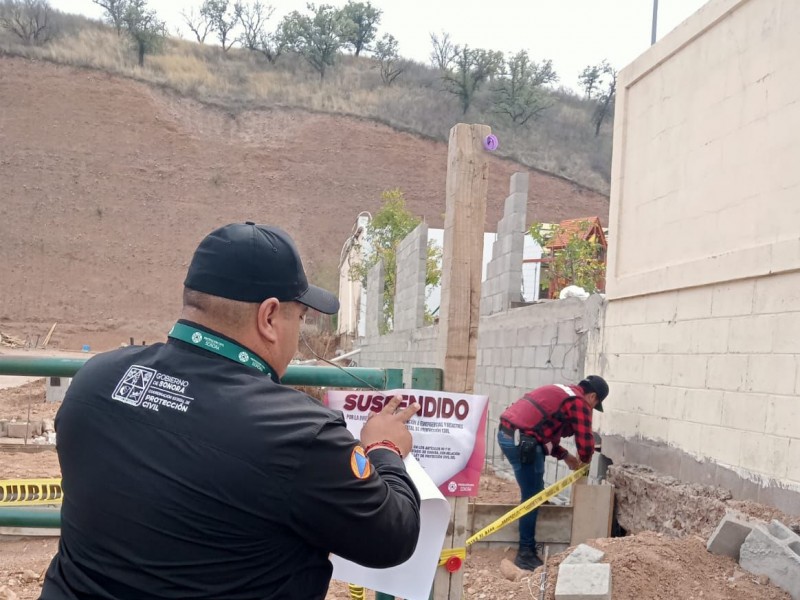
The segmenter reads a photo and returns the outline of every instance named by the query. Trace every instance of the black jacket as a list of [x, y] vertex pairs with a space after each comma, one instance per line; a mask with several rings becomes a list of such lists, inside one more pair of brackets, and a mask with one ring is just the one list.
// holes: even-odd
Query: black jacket
[[413, 554], [419, 530], [419, 497], [398, 456], [387, 449], [370, 452], [370, 474], [354, 465], [356, 442], [347, 430], [341, 414], [247, 366], [171, 338], [167, 344], [122, 349], [93, 357], [75, 376], [55, 420], [64, 494], [60, 547], [45, 577], [42, 600], [87, 599], [324, 599], [331, 575], [330, 552], [370, 567], [384, 568], [402, 563]]

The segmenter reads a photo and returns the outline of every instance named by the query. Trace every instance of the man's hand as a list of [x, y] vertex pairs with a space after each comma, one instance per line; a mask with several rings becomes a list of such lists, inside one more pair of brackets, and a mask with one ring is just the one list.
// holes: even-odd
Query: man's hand
[[420, 408], [420, 404], [414, 403], [399, 412], [395, 412], [403, 400], [401, 396], [395, 396], [386, 403], [380, 413], [371, 412], [361, 431], [361, 442], [364, 447], [387, 439], [397, 445], [404, 457], [410, 453], [413, 445], [412, 435], [408, 430], [406, 424], [410, 419]]
[[568, 454], [564, 459], [564, 461], [571, 470], [576, 470], [582, 466], [582, 462], [576, 457], [570, 454]]

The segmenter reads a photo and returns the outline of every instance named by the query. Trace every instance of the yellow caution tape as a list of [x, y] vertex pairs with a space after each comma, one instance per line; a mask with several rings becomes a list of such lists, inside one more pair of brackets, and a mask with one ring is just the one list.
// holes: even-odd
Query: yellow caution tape
[[63, 498], [63, 492], [60, 479], [31, 479], [9, 480], [0, 480], [0, 505], [27, 506], [39, 505], [60, 504]]
[[348, 585], [349, 593], [351, 600], [366, 600], [366, 592], [364, 587], [358, 586], [351, 584]]
[[443, 549], [440, 555], [439, 566], [444, 566], [451, 557], [457, 557], [463, 561], [466, 557], [466, 548], [454, 548], [450, 549]]
[[545, 489], [541, 492], [513, 509], [489, 525], [467, 539], [466, 544], [468, 546], [488, 536], [537, 508], [545, 502], [565, 489], [582, 477], [588, 474], [589, 465], [587, 464]]

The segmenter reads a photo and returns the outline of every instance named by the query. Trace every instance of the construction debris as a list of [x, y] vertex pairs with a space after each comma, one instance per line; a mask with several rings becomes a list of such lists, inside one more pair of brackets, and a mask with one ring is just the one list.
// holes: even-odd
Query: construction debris
[[774, 520], [768, 525], [755, 524], [742, 545], [740, 551], [739, 565], [747, 571], [756, 575], [764, 576], [775, 585], [789, 593], [793, 600], [800, 600], [800, 537], [779, 521]]
[[20, 338], [6, 334], [0, 332], [0, 346], [12, 348], [20, 348], [25, 346], [25, 341]]
[[585, 544], [580, 544], [561, 564], [588, 564], [599, 563], [604, 558], [605, 553], [602, 551]]

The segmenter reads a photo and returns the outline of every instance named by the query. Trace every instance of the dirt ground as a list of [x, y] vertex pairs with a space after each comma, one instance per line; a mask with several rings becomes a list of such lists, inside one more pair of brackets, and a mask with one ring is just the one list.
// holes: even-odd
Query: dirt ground
[[[730, 559], [709, 554], [705, 548], [705, 538], [693, 534], [679, 538], [660, 533], [644, 532], [630, 537], [596, 540], [590, 543], [606, 552], [606, 562], [611, 563], [615, 600], [754, 600], [788, 599], [788, 595], [743, 571]], [[519, 580], [509, 581], [500, 572], [499, 565], [503, 558], [514, 559], [515, 548], [470, 549], [465, 566], [465, 600], [528, 600], [538, 597], [542, 569], [533, 573], [519, 572]], [[57, 540], [48, 538], [28, 539], [0, 538], [0, 600], [5, 600], [2, 590], [3, 585], [17, 594], [17, 600], [36, 599], [40, 588], [40, 579], [57, 547]], [[23, 449], [0, 444], [0, 479], [52, 477], [61, 476], [56, 453], [52, 446], [33, 446]], [[44, 381], [39, 380], [14, 388], [0, 389], [0, 419], [25, 415], [30, 401], [32, 419], [52, 418], [57, 406], [44, 404]], [[516, 483], [487, 472], [482, 477], [477, 502], [515, 504], [520, 499]], [[735, 507], [756, 518], [780, 518], [791, 525], [792, 520], [773, 509], [752, 503], [741, 503]], [[553, 600], [558, 566], [568, 552], [551, 557], [548, 566], [547, 600]], [[333, 581], [327, 600], [347, 600], [349, 596], [346, 584]]]
[[[740, 569], [733, 559], [712, 555], [706, 551], [704, 540], [696, 536], [677, 539], [660, 534], [646, 532], [631, 537], [594, 540], [589, 543], [607, 553], [604, 562], [612, 564], [613, 600], [789, 600], [789, 595], [778, 588]], [[538, 597], [542, 570], [522, 573], [522, 577], [516, 581], [507, 580], [499, 571], [500, 561], [506, 557], [513, 560], [513, 549], [480, 549], [470, 553], [465, 564], [465, 600], [530, 600]], [[38, 578], [45, 570], [57, 548], [57, 539], [30, 539], [0, 540], [0, 591], [4, 585], [14, 592], [19, 600], [31, 600], [38, 597], [40, 586]], [[570, 550], [549, 558], [545, 600], [554, 600], [558, 566]], [[328, 600], [345, 600], [349, 597], [345, 583], [333, 581], [327, 596]]]
[[[0, 57], [0, 104], [3, 108], [0, 147], [14, 150], [0, 154], [0, 181], [4, 182], [0, 212], [0, 331], [23, 338], [43, 339], [53, 322], [58, 322], [51, 347], [109, 349], [135, 338], [135, 343], [161, 341], [178, 312], [182, 282], [192, 253], [202, 236], [223, 223], [251, 219], [279, 225], [294, 235], [309, 270], [322, 285], [337, 286], [338, 256], [361, 211], [378, 211], [382, 191], [399, 188], [405, 193], [409, 210], [433, 227], [442, 227], [448, 146], [365, 120], [285, 109], [250, 112], [220, 111], [165, 93], [144, 84], [99, 72], [16, 58]], [[551, 221], [596, 215], [607, 222], [609, 198], [565, 180], [491, 155], [487, 231], [495, 231], [514, 171], [530, 171], [529, 220]]]

